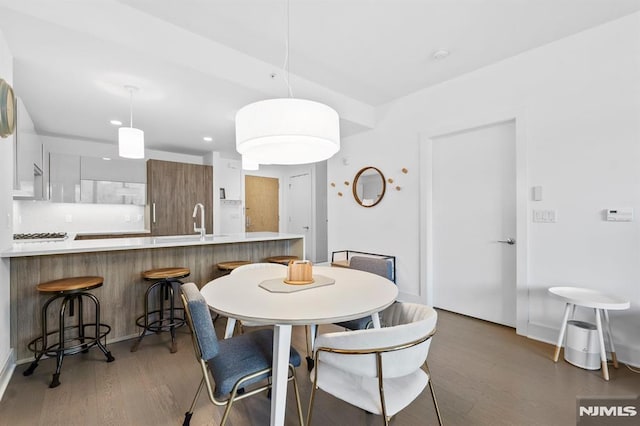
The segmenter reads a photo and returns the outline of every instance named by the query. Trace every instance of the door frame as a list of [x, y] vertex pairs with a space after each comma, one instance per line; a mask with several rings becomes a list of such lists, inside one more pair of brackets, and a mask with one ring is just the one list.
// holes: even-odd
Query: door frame
[[419, 254], [421, 298], [429, 305], [433, 305], [434, 293], [433, 270], [435, 266], [433, 256], [434, 245], [433, 238], [433, 139], [455, 133], [480, 127], [497, 124], [509, 121], [515, 121], [516, 222], [516, 334], [528, 335], [529, 310], [528, 281], [528, 212], [529, 206], [526, 152], [525, 111], [520, 109], [516, 111], [509, 111], [484, 115], [480, 114], [475, 118], [429, 130], [419, 136], [420, 166], [420, 216], [420, 237]]

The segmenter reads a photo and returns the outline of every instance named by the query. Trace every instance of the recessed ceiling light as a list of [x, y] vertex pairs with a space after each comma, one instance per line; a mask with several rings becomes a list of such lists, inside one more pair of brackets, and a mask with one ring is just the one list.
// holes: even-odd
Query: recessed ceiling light
[[109, 161], [112, 159], [108, 157], [103, 157], [101, 158], [105, 161]]
[[432, 56], [434, 60], [440, 60], [444, 59], [449, 56], [450, 52], [448, 50], [442, 49], [438, 49], [440, 50], [435, 51]]
[[113, 119], [115, 120], [110, 120], [110, 124], [114, 125], [115, 126], [121, 126], [122, 124], [122, 122], [118, 120], [117, 120]]
[[212, 142], [213, 140], [213, 138], [209, 136], [205, 136], [204, 138], [203, 136], [203, 140], [207, 142]]

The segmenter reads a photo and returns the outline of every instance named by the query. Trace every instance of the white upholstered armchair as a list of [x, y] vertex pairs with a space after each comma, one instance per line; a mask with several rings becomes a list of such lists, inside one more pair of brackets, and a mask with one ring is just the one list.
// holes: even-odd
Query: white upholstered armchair
[[430, 307], [411, 303], [395, 303], [384, 311], [384, 318], [389, 327], [345, 332], [329, 333], [318, 336], [314, 348], [314, 368], [310, 375], [313, 385], [308, 412], [307, 425], [311, 425], [314, 399], [318, 388], [332, 395], [366, 411], [383, 416], [384, 422], [387, 426], [390, 418], [414, 401], [428, 385], [430, 389], [438, 421], [442, 422], [426, 360], [437, 321], [437, 312]]

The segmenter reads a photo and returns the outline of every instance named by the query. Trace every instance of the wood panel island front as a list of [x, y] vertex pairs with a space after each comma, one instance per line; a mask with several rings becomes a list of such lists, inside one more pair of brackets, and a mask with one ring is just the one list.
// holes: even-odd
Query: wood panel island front
[[[27, 343], [40, 333], [40, 309], [48, 297], [39, 294], [35, 287], [38, 283], [72, 276], [102, 276], [105, 284], [92, 292], [100, 299], [102, 321], [111, 326], [108, 342], [133, 338], [141, 332], [134, 319], [143, 313], [145, 292], [149, 285], [141, 276], [142, 272], [150, 269], [176, 266], [189, 268], [192, 274], [183, 281], [196, 283], [200, 287], [223, 274], [215, 268], [217, 263], [234, 260], [248, 260], [252, 262], [260, 262], [267, 257], [282, 255], [295, 255], [304, 258], [304, 237], [300, 235], [266, 232], [256, 232], [217, 236], [207, 235], [203, 240], [197, 235], [69, 241], [40, 243], [14, 243], [12, 248], [1, 253], [1, 257], [10, 258], [11, 324], [11, 346], [15, 348], [17, 362], [22, 363], [32, 359], [32, 354], [27, 348]], [[56, 320], [53, 316], [49, 323], [54, 324]]]

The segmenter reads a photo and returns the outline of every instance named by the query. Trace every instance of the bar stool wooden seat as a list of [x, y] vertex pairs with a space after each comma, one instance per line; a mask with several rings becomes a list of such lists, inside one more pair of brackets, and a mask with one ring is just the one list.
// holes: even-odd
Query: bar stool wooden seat
[[[140, 344], [147, 332], [152, 332], [159, 333], [163, 331], [170, 331], [172, 341], [170, 350], [171, 354], [177, 352], [177, 345], [175, 337], [175, 329], [185, 324], [184, 308], [175, 306], [176, 300], [174, 296], [174, 284], [179, 285], [183, 283], [179, 280], [190, 275], [190, 269], [182, 267], [169, 267], [149, 270], [143, 272], [142, 276], [144, 280], [153, 282], [146, 291], [144, 303], [144, 314], [140, 316], [136, 319], [136, 324], [143, 329], [131, 348], [131, 352], [137, 351]], [[157, 294], [158, 300], [158, 306], [153, 309], [151, 307], [154, 290]], [[165, 308], [165, 302], [168, 302], [168, 307]]]
[[265, 258], [265, 262], [281, 264], [287, 266], [291, 260], [299, 260], [299, 256], [292, 256], [285, 255], [281, 256], [274, 256]]
[[[43, 305], [41, 313], [41, 322], [42, 334], [28, 344], [28, 349], [35, 353], [35, 359], [23, 373], [24, 377], [32, 375], [42, 356], [56, 357], [56, 369], [49, 387], [54, 388], [61, 384], [59, 379], [64, 356], [76, 354], [80, 352], [86, 353], [92, 346], [98, 346], [105, 356], [108, 362], [113, 362], [114, 358], [106, 348], [106, 336], [111, 330], [110, 326], [100, 322], [100, 303], [96, 296], [87, 291], [103, 286], [103, 278], [98, 276], [83, 276], [79, 277], [65, 278], [38, 284], [36, 288], [40, 293], [53, 295]], [[51, 304], [58, 299], [62, 299], [58, 315], [58, 330], [49, 330], [47, 325], [48, 309]], [[83, 300], [93, 303], [94, 316], [91, 322], [85, 323], [85, 310], [83, 306]], [[77, 317], [77, 324], [69, 325], [65, 316], [68, 307], [68, 317]], [[77, 315], [75, 311], [76, 305], [77, 301]], [[90, 314], [90, 308], [86, 313]], [[104, 343], [100, 341], [104, 338]]]
[[241, 266], [247, 265], [253, 263], [250, 261], [241, 260], [237, 261], [229, 261], [217, 263], [216, 266], [218, 269], [224, 272], [229, 273], [235, 269]]

